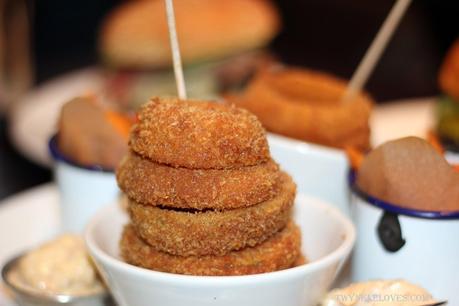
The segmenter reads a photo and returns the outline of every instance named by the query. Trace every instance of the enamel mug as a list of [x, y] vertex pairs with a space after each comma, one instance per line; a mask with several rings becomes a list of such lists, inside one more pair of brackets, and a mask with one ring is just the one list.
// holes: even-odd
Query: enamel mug
[[96, 166], [86, 167], [77, 164], [69, 159], [60, 152], [57, 144], [56, 137], [52, 137], [49, 143], [50, 152], [54, 160], [54, 175], [59, 189], [60, 197], [61, 231], [78, 233], [82, 232], [87, 222], [97, 210], [104, 206], [117, 200], [120, 193], [116, 180], [115, 173], [112, 171], [102, 169]]
[[352, 260], [352, 269], [351, 276], [353, 281], [365, 281], [375, 279], [404, 279], [417, 284], [425, 288], [438, 300], [448, 300], [450, 305], [459, 305], [459, 211], [449, 212], [425, 211], [403, 208], [392, 203], [388, 203], [368, 195], [354, 186], [354, 180], [351, 176], [350, 182], [352, 187], [351, 204], [352, 215], [357, 229], [357, 241]]

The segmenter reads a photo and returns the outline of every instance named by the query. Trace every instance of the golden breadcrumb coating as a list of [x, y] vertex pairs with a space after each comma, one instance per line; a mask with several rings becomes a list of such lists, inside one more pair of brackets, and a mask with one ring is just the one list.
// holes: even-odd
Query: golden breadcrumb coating
[[265, 130], [255, 116], [247, 111], [230, 105], [207, 101], [152, 98], [150, 102], [144, 105], [139, 112], [138, 121], [133, 127], [130, 138], [130, 148], [143, 157], [147, 157], [154, 161], [177, 167], [183, 167], [193, 169], [225, 169], [256, 165], [268, 161], [270, 156]]
[[156, 250], [182, 256], [223, 255], [234, 250], [238, 250], [248, 246], [254, 246], [264, 241], [284, 227], [287, 223], [290, 217], [295, 195], [296, 186], [288, 175], [284, 173], [280, 190], [277, 196], [271, 200], [248, 207], [221, 211], [182, 211], [148, 205], [144, 205], [129, 201], [129, 210], [132, 223], [138, 235], [142, 238]]
[[255, 247], [248, 247], [238, 251], [234, 251], [222, 256], [206, 255], [208, 256], [179, 256], [157, 251], [137, 236], [135, 230], [131, 225], [127, 225], [124, 230], [120, 243], [121, 255], [128, 263], [141, 267], [158, 271], [180, 274], [216, 276], [235, 275], [244, 275], [270, 272], [289, 268], [295, 265], [301, 253], [300, 249], [301, 239], [300, 229], [293, 222], [289, 222], [289, 224], [281, 231], [269, 239]]
[[279, 178], [278, 165], [272, 161], [253, 166], [224, 170], [216, 170], [212, 169], [204, 170], [181, 168], [174, 168], [163, 164], [159, 164], [141, 157], [135, 153], [131, 152], [122, 161], [117, 171], [118, 184], [128, 197], [142, 204], [159, 205], [178, 208], [187, 208], [201, 210], [210, 208], [219, 210], [249, 206], [274, 198], [278, 188]]

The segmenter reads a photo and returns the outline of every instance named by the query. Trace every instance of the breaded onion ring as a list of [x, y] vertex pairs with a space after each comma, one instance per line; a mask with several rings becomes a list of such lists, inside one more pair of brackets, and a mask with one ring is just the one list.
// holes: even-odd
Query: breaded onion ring
[[125, 261], [136, 266], [158, 271], [180, 274], [216, 276], [233, 275], [244, 275], [270, 272], [284, 269], [292, 267], [296, 262], [300, 255], [301, 234], [299, 228], [291, 221], [283, 230], [261, 244], [255, 247], [249, 247], [238, 251], [234, 251], [222, 256], [190, 256], [186, 257], [173, 255], [163, 252], [159, 252], [150, 246], [137, 236], [134, 228], [130, 225], [126, 226], [122, 235], [120, 243], [121, 254]]
[[154, 98], [142, 107], [139, 114], [139, 121], [133, 127], [130, 138], [130, 148], [143, 157], [147, 157], [154, 161], [177, 167], [184, 167], [192, 169], [225, 169], [256, 165], [268, 161], [270, 157], [265, 131], [255, 116], [247, 111], [236, 107], [207, 101], [168, 99]]
[[277, 164], [272, 161], [258, 165], [226, 170], [195, 170], [184, 168], [175, 168], [153, 162], [140, 156], [135, 153], [131, 152], [122, 161], [117, 171], [118, 184], [128, 197], [142, 204], [159, 205], [178, 208], [185, 208], [201, 210], [209, 208], [219, 210], [250, 206], [274, 198], [278, 188], [279, 174]]
[[144, 205], [129, 201], [129, 209], [131, 220], [138, 234], [142, 238], [156, 250], [182, 256], [221, 255], [250, 246], [254, 246], [264, 241], [284, 227], [290, 216], [295, 196], [296, 186], [288, 175], [283, 174], [281, 188], [277, 196], [271, 200], [248, 207], [222, 211], [208, 211], [198, 212], [180, 211], [148, 205]]
[[254, 113], [268, 130], [277, 133], [291, 137], [329, 146], [341, 148], [351, 146], [364, 150], [368, 149], [370, 138], [369, 119], [372, 103], [371, 98], [361, 93], [352, 101], [346, 103], [340, 102], [346, 88], [346, 82], [326, 74], [305, 70], [284, 68], [275, 70], [273, 69], [259, 73], [241, 96], [228, 97], [229, 101]]

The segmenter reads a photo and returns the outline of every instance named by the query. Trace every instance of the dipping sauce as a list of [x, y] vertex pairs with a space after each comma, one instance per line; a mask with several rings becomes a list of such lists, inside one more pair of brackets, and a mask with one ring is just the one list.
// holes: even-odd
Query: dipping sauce
[[87, 252], [83, 241], [81, 237], [77, 235], [66, 234], [57, 238], [26, 254], [19, 261], [16, 267], [14, 267], [8, 275], [9, 281], [14, 285], [26, 290], [49, 294], [77, 295], [79, 296], [90, 295], [102, 292], [105, 288], [99, 277]]
[[321, 305], [324, 306], [381, 306], [385, 305], [398, 306], [419, 306], [436, 302], [431, 295], [424, 289], [408, 282], [401, 280], [389, 280], [387, 281], [372, 281], [353, 284], [345, 288], [333, 290], [327, 296]]

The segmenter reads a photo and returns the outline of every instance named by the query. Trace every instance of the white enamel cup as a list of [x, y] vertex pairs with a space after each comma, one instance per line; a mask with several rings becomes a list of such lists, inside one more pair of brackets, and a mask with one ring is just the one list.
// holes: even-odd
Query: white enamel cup
[[388, 279], [401, 278], [419, 284], [433, 294], [436, 299], [449, 301], [449, 305], [459, 305], [459, 211], [445, 213], [432, 211], [424, 211], [402, 208], [394, 204], [385, 202], [370, 196], [361, 191], [353, 184], [354, 179], [352, 173], [350, 179], [353, 188], [351, 201], [353, 219], [356, 225], [358, 237], [352, 259], [352, 269], [351, 276], [353, 281], [364, 281], [374, 279]]
[[457, 152], [450, 151], [446, 151], [445, 153], [445, 157], [448, 162], [452, 164], [458, 164], [459, 166], [459, 153]]
[[59, 151], [55, 136], [49, 141], [49, 149], [54, 161], [54, 174], [60, 193], [61, 232], [73, 232], [77, 233], [82, 232], [87, 222], [97, 210], [104, 206], [117, 200], [120, 192], [117, 185], [115, 175], [113, 171], [103, 169], [97, 166], [85, 167], [77, 164], [66, 157]]
[[281, 168], [292, 176], [297, 186], [299, 193], [307, 194], [321, 199], [333, 205], [348, 216], [349, 214], [349, 190], [347, 181], [349, 165], [347, 157], [343, 150], [322, 146], [301, 141], [272, 134], [268, 134], [268, 138], [271, 154], [274, 160], [280, 164]]

